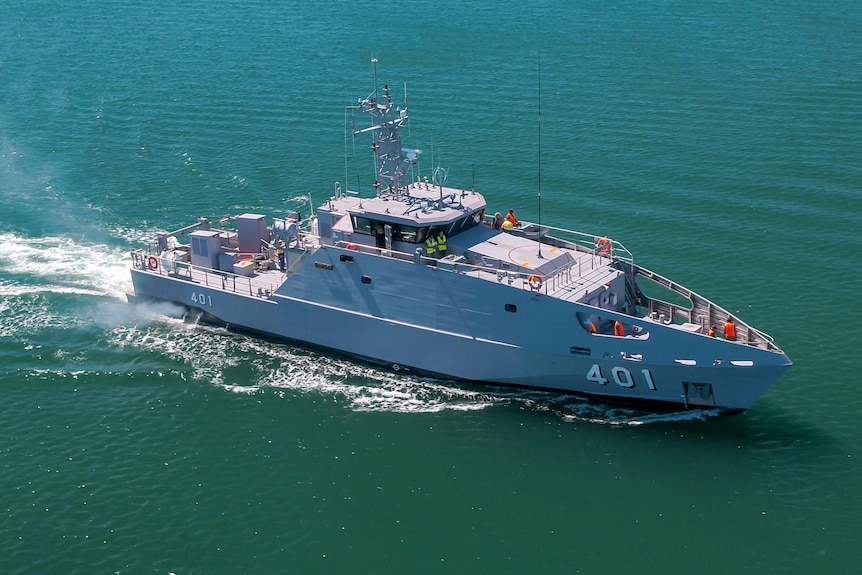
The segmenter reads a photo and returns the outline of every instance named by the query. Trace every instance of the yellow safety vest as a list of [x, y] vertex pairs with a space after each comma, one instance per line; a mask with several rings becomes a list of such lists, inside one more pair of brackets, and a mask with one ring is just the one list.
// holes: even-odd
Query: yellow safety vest
[[432, 237], [426, 240], [426, 251], [427, 255], [431, 255], [435, 253], [437, 244], [433, 237]]
[[446, 242], [446, 235], [442, 235], [437, 237], [437, 247], [441, 252], [446, 250], [447, 249]]

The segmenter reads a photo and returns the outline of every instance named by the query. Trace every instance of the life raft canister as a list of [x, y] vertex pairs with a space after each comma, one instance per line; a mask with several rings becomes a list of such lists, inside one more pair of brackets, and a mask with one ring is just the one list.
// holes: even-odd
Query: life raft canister
[[358, 251], [358, 247], [356, 244], [352, 243], [348, 243], [346, 246], [346, 249], [351, 250]]
[[532, 290], [539, 291], [543, 285], [543, 281], [541, 277], [536, 275], [532, 275], [528, 277], [528, 282]]
[[157, 270], [159, 266], [159, 261], [157, 260], [159, 259], [154, 256], [150, 256], [147, 261], [147, 262], [149, 269], [153, 270]]
[[601, 254], [609, 254], [611, 250], [611, 244], [608, 238], [602, 238], [598, 239], [596, 243], [596, 247], [597, 251]]

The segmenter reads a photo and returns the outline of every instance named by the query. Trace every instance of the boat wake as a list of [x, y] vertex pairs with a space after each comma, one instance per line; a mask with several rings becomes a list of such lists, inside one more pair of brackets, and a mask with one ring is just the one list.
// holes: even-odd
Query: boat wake
[[37, 238], [27, 238], [11, 233], [0, 233], [0, 296], [13, 296], [42, 292], [122, 297], [132, 287], [128, 276], [129, 260], [127, 252], [100, 244], [84, 244], [63, 236], [49, 236]]
[[128, 276], [128, 254], [121, 248], [95, 243], [83, 243], [64, 236], [27, 237], [4, 231], [0, 236], [0, 309], [5, 319], [0, 324], [0, 335], [13, 338], [20, 342], [49, 338], [59, 329], [88, 333], [92, 326], [116, 325], [122, 320], [109, 318], [106, 314], [124, 317], [126, 312], [116, 307], [132, 284]]
[[[185, 320], [183, 307], [169, 303], [128, 305], [123, 301], [131, 286], [128, 274], [128, 254], [124, 249], [95, 243], [82, 243], [63, 236], [27, 238], [11, 233], [0, 233], [0, 308], [6, 316], [0, 334], [26, 339], [33, 335], [62, 326], [87, 332], [93, 325], [106, 331], [109, 345], [120, 351], [129, 348], [158, 354], [163, 358], [181, 363], [175, 369], [190, 372], [191, 379], [208, 382], [235, 393], [255, 393], [271, 389], [284, 396], [295, 394], [321, 394], [357, 412], [433, 413], [443, 411], [475, 411], [491, 407], [512, 406], [535, 413], [548, 414], [567, 422], [587, 422], [615, 425], [635, 425], [710, 417], [708, 413], [657, 414], [607, 406], [567, 395], [520, 389], [470, 385], [393, 373], [350, 361]], [[50, 369], [65, 372], [62, 360]]]
[[494, 407], [515, 406], [522, 410], [552, 416], [564, 422], [585, 422], [618, 426], [632, 426], [674, 421], [702, 420], [715, 416], [717, 412], [692, 411], [677, 413], [654, 413], [606, 405], [572, 396], [557, 393], [490, 386], [465, 385], [455, 382], [397, 374], [344, 359], [280, 343], [275, 343], [221, 328], [189, 321], [168, 310], [153, 308], [150, 324], [114, 330], [116, 344], [157, 352], [181, 362], [191, 370], [190, 379], [211, 383], [233, 393], [252, 394], [274, 390], [282, 397], [318, 394], [357, 412], [430, 413], [445, 411], [474, 411]]

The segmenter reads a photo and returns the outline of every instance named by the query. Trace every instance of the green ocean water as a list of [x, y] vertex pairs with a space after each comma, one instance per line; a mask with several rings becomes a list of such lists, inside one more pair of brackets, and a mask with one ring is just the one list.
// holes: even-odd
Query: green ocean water
[[[669, 1], [444, 3], [414, 0], [389, 5], [340, 2], [73, 2], [0, 3], [0, 413], [0, 573], [258, 574], [281, 573], [860, 573], [862, 520], [862, 390], [858, 375], [862, 273], [862, 7], [856, 2], [673, 2]], [[408, 378], [310, 351], [168, 318], [165, 310], [128, 306], [130, 250], [197, 217], [244, 212], [278, 213], [323, 202], [338, 181], [368, 193], [373, 175], [365, 143], [344, 138], [344, 108], [371, 91], [371, 57], [378, 57], [380, 77], [401, 97], [406, 83], [412, 122], [406, 143], [424, 149], [425, 168], [448, 167], [450, 185], [479, 189], [495, 211], [514, 208], [522, 219], [537, 219], [540, 180], [542, 222], [610, 236], [634, 252], [636, 261], [703, 294], [775, 338], [796, 365], [743, 415], [653, 414], [588, 403], [572, 397]]]

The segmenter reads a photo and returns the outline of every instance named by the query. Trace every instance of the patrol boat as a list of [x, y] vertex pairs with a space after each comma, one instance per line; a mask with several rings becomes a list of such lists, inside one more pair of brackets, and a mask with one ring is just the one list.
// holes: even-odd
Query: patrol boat
[[[305, 219], [295, 212], [284, 218], [246, 212], [212, 222], [203, 218], [173, 232], [158, 234], [154, 245], [131, 252], [133, 289], [129, 301], [156, 300], [178, 303], [198, 317], [238, 329], [333, 352], [400, 372], [458, 381], [553, 390], [615, 403], [648, 404], [649, 409], [713, 408], [730, 413], [748, 409], [792, 364], [771, 338], [690, 289], [634, 263], [632, 255], [621, 243], [608, 237], [526, 222], [504, 225], [486, 213], [485, 197], [473, 189], [448, 187], [442, 179], [414, 177], [420, 151], [402, 147], [401, 131], [408, 123], [408, 107], [394, 105], [388, 85], [379, 90], [375, 60], [373, 91], [350, 109], [371, 123], [353, 133], [370, 135], [376, 170], [375, 197], [364, 197], [335, 183], [333, 195]], [[709, 333], [734, 319], [736, 339]]]

